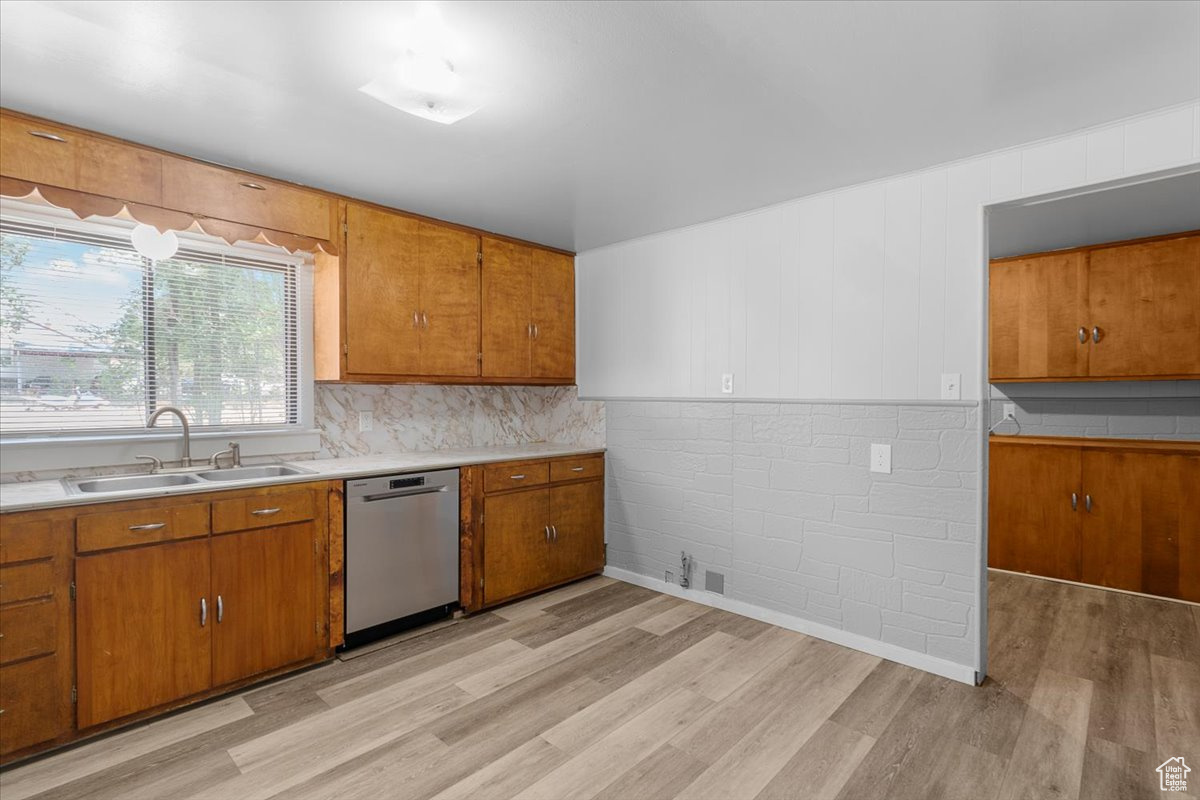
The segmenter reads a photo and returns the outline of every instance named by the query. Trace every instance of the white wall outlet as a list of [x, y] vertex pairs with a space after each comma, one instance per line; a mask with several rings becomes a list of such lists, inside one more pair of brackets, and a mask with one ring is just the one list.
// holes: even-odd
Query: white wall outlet
[[721, 392], [727, 394], [732, 394], [734, 390], [734, 375], [731, 373], [724, 373], [721, 377]]
[[358, 426], [360, 432], [367, 432], [373, 430], [373, 411], [360, 411], [358, 415]]
[[941, 377], [941, 399], [946, 400], [961, 400], [961, 373], [943, 373]]
[[1016, 419], [1015, 415], [1016, 405], [1015, 403], [1002, 403], [1003, 419], [1008, 420], [1014, 420]]
[[892, 472], [892, 450], [891, 445], [887, 444], [871, 443], [871, 452], [870, 471], [873, 472], [889, 474]]

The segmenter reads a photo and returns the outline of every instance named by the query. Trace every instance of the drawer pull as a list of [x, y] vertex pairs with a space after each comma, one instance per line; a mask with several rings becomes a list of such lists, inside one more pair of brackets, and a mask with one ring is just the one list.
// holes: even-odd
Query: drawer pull
[[68, 140], [60, 136], [49, 132], [37, 130], [28, 131], [29, 135], [39, 138], [60, 143], [64, 143]]
[[580, 466], [570, 468], [572, 472], [580, 472], [584, 471], [584, 467]]
[[240, 185], [245, 188], [261, 191], [265, 191], [266, 187], [260, 184], [253, 182], [246, 181], [248, 182], [240, 182]]
[[251, 511], [251, 515], [264, 516], [272, 515], [277, 513], [282, 509], [279, 507], [275, 507], [269, 508], [258, 509]]
[[510, 476], [510, 479], [515, 480], [522, 480], [526, 478], [525, 474], [515, 474]]
[[128, 526], [128, 530], [133, 531], [145, 531], [158, 530], [164, 528], [167, 524], [164, 522], [159, 522], [153, 523], [135, 525]]
[[200, 626], [205, 628], [208, 614], [206, 598], [200, 598]]
[[223, 621], [223, 598], [219, 593], [216, 600], [217, 610], [217, 622], [220, 623]]

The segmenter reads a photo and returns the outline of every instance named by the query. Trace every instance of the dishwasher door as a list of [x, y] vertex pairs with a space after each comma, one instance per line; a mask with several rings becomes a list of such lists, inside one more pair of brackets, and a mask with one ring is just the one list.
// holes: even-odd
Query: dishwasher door
[[345, 630], [348, 635], [458, 602], [459, 590], [459, 469], [345, 481], [346, 521]]

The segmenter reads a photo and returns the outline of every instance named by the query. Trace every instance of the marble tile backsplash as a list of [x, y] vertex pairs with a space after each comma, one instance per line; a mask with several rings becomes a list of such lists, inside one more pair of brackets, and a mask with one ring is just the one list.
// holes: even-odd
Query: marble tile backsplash
[[[575, 387], [523, 387], [319, 384], [314, 394], [315, 420], [321, 435], [320, 458], [452, 448], [551, 442], [600, 447], [605, 445], [605, 415], [603, 402], [579, 401]], [[373, 413], [373, 431], [359, 432], [359, 413], [367, 410]]]

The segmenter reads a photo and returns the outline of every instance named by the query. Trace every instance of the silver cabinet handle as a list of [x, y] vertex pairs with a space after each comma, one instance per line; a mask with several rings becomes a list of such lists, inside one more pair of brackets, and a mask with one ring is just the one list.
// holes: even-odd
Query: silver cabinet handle
[[548, 526], [544, 526], [545, 539], [548, 543], [550, 540], [550, 526], [546, 525]]
[[533, 338], [533, 325], [531, 322], [527, 324], [527, 334], [528, 338]]
[[216, 600], [217, 614], [217, 622], [220, 623], [223, 621], [223, 598], [219, 593]]
[[584, 471], [584, 467], [580, 466], [570, 468], [572, 472], [580, 472]]
[[423, 311], [421, 314], [422, 328], [428, 329], [429, 326], [427, 314]]
[[534, 339], [537, 339], [539, 336], [539, 327], [535, 322], [532, 326], [532, 334]]
[[27, 131], [31, 136], [55, 142], [64, 143], [68, 141], [63, 137], [49, 132], [37, 130]]
[[258, 509], [251, 511], [251, 515], [265, 516], [272, 515], [279, 512], [282, 509], [278, 507], [268, 508]]
[[1092, 512], [1092, 499], [1090, 494], [1085, 494], [1085, 508], [1088, 512]]
[[1085, 343], [1087, 340], [1087, 332], [1086, 328], [1081, 326], [1078, 330], [1078, 341], [1081, 343]]
[[413, 319], [413, 325], [414, 329], [419, 329], [419, 313], [414, 310]]
[[524, 474], [515, 474], [510, 476], [510, 480], [521, 480], [525, 479], [526, 475]]
[[264, 185], [254, 182], [246, 181], [244, 182], [240, 182], [239, 185], [245, 188], [261, 191], [265, 191], [266, 187]]
[[1077, 509], [1078, 498], [1077, 493], [1073, 492], [1071, 494], [1071, 507], [1073, 511]]
[[129, 526], [127, 530], [134, 531], [145, 531], [156, 530], [166, 527], [166, 522], [156, 522], [158, 523], [153, 523], [134, 525]]
[[557, 543], [558, 535], [557, 529], [555, 525], [551, 525], [552, 537], [553, 541]]
[[206, 598], [200, 598], [200, 626], [205, 628], [207, 620], [207, 603]]
[[1092, 331], [1092, 339], [1094, 343], [1098, 343], [1100, 340], [1100, 330], [1097, 326], [1093, 326]]

